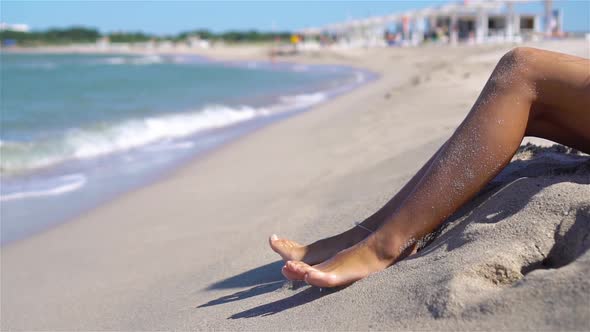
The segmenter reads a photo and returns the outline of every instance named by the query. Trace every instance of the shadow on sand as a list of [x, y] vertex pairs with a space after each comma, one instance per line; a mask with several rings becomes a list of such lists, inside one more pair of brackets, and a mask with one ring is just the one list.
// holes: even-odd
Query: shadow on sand
[[308, 288], [290, 297], [252, 308], [235, 314], [229, 317], [229, 319], [249, 318], [256, 317], [262, 317], [272, 315], [313, 301], [326, 295], [336, 292], [342, 288], [325, 289], [314, 287], [308, 287]]
[[299, 281], [289, 281], [284, 278], [280, 272], [283, 265], [283, 261], [276, 261], [247, 271], [215, 283], [206, 288], [209, 290], [214, 290], [249, 287], [253, 287], [220, 297], [198, 306], [195, 308], [202, 308], [224, 304], [249, 298], [268, 293], [284, 288], [288, 288], [294, 291], [304, 287], [308, 288], [287, 298], [252, 308], [242, 312], [231, 315], [228, 319], [246, 318], [271, 315], [307, 303], [311, 302], [323, 296], [337, 291], [343, 288], [324, 289], [308, 286], [305, 282]]
[[286, 281], [277, 281], [266, 284], [258, 285], [246, 290], [241, 291], [215, 299], [203, 304], [198, 306], [197, 308], [201, 308], [223, 304], [240, 300], [275, 291], [276, 290], [282, 288]]
[[[467, 225], [473, 222], [495, 223], [509, 217], [520, 210], [529, 202], [531, 197], [546, 187], [564, 181], [571, 181], [581, 183], [587, 183], [587, 179], [555, 177], [561, 175], [581, 173], [586, 174], [590, 172], [590, 158], [570, 154], [571, 160], [551, 160], [551, 158], [542, 158], [530, 160], [520, 160], [514, 161], [506, 167], [496, 179], [489, 184], [468, 204], [451, 216], [446, 223], [435, 232], [430, 240], [424, 242], [418, 254], [407, 258], [416, 259], [431, 252], [436, 247], [447, 244], [450, 237], [461, 237]], [[247, 290], [240, 291], [230, 295], [224, 296], [201, 305], [197, 308], [207, 307], [232, 302], [272, 292], [281, 288], [286, 287], [296, 290], [306, 285], [302, 282], [291, 282], [284, 279], [280, 272], [283, 262], [276, 261], [215, 283], [208, 287], [209, 290], [255, 286]], [[248, 318], [272, 315], [313, 301], [321, 297], [336, 292], [344, 288], [322, 289], [315, 287], [309, 287], [292, 296], [243, 311], [232, 315], [228, 319]], [[473, 215], [476, 210], [480, 214], [479, 208], [489, 199], [502, 191], [509, 190], [521, 180], [525, 178], [543, 177], [548, 176], [547, 180], [535, 187], [528, 187], [525, 191], [521, 190], [518, 194], [527, 198], [519, 200], [517, 204], [507, 206], [495, 211], [492, 217], [482, 220], [478, 215]], [[448, 232], [443, 232], [447, 227], [456, 222], [460, 222]], [[540, 149], [534, 152], [553, 152], [544, 149]], [[462, 245], [459, 240], [455, 246]], [[453, 246], [447, 250], [454, 250]]]
[[254, 286], [285, 281], [284, 277], [281, 273], [281, 269], [284, 265], [284, 261], [276, 261], [247, 271], [220, 281], [214, 283], [207, 287], [207, 290], [226, 289]]
[[277, 261], [247, 271], [215, 283], [206, 288], [209, 290], [213, 290], [248, 287], [253, 286], [252, 288], [227, 295], [200, 305], [197, 308], [219, 305], [252, 297], [267, 293], [272, 292], [284, 286], [287, 282], [280, 272], [284, 263], [281, 261]]

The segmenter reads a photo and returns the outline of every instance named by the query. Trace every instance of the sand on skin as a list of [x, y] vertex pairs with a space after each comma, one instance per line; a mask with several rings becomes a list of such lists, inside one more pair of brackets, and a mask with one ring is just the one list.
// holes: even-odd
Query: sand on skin
[[[72, 222], [1, 249], [1, 326], [3, 330], [203, 330], [256, 330], [475, 329], [588, 329], [590, 310], [590, 235], [590, 166], [587, 156], [537, 148], [526, 151], [473, 201], [452, 217], [442, 234], [416, 256], [340, 291], [327, 291], [283, 280], [277, 255], [267, 247], [266, 237], [273, 232], [305, 243], [346, 229], [372, 213], [393, 195], [450, 134], [467, 113], [496, 62], [508, 46], [363, 50], [287, 58], [304, 63], [334, 63], [356, 65], [382, 74], [379, 80], [298, 116], [276, 123], [200, 158], [160, 182], [124, 196]], [[589, 57], [587, 41], [548, 42], [538, 46]], [[241, 59], [260, 58], [260, 50], [241, 53]]]

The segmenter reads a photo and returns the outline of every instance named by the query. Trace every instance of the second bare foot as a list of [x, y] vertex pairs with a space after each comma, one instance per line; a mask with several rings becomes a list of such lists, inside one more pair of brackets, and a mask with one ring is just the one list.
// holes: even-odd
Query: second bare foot
[[[399, 259], [408, 255], [405, 249], [403, 253], [387, 251], [377, 240], [376, 236], [372, 235], [355, 245], [338, 253], [330, 259], [320, 264], [312, 266], [302, 261], [288, 261], [283, 269], [283, 274], [290, 279], [295, 280], [303, 279], [308, 283], [320, 287], [334, 287], [347, 285], [364, 278], [373, 273], [383, 270]], [[414, 253], [417, 245], [414, 244], [406, 250], [410, 253]]]
[[284, 261], [302, 261], [308, 264], [318, 264], [328, 259], [337, 253], [361, 241], [368, 236], [370, 232], [359, 227], [354, 228], [335, 236], [317, 241], [309, 245], [304, 245], [292, 240], [281, 238], [273, 234], [269, 239], [269, 244], [272, 250], [279, 254]]

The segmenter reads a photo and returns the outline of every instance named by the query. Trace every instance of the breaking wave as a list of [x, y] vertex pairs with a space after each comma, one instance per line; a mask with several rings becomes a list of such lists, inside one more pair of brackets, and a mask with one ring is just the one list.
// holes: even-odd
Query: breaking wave
[[164, 61], [163, 57], [156, 55], [147, 55], [145, 56], [138, 56], [140, 57], [134, 56], [132, 57], [128, 56], [124, 56], [110, 57], [98, 60], [97, 62], [102, 64], [119, 65], [146, 65], [163, 63]]
[[[138, 119], [127, 120], [123, 122], [108, 124], [99, 124], [89, 127], [71, 129], [53, 138], [35, 141], [0, 141], [0, 171], [4, 174], [16, 174], [61, 163], [69, 160], [91, 158], [145, 146], [155, 143], [172, 140], [192, 135], [204, 131], [228, 126], [256, 118], [291, 110], [306, 108], [325, 100], [327, 95], [320, 93], [314, 93], [291, 96], [280, 97], [280, 103], [267, 107], [258, 108], [247, 106], [232, 107], [221, 105], [210, 105], [196, 111]], [[167, 147], [175, 149], [190, 148], [187, 142]]]
[[50, 178], [43, 181], [34, 183], [34, 185], [26, 185], [23, 187], [19, 188], [19, 191], [10, 192], [5, 192], [3, 187], [3, 191], [0, 196], [0, 201], [7, 201], [25, 198], [47, 196], [54, 196], [77, 190], [84, 186], [87, 180], [85, 176], [81, 174], [69, 174], [71, 175], [60, 176], [56, 178]]

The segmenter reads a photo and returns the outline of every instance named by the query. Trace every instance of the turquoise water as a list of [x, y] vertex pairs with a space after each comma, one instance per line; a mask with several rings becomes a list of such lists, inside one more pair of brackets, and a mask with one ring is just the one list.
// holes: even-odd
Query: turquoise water
[[145, 184], [171, 168], [203, 151], [265, 123], [322, 102], [335, 93], [361, 83], [366, 79], [364, 73], [340, 67], [314, 67], [289, 64], [212, 62], [198, 57], [177, 56], [1, 54], [0, 78], [2, 88], [0, 134], [0, 202], [2, 206], [2, 242], [18, 239], [83, 212], [118, 194]]
[[19, 173], [54, 164], [73, 158], [91, 157], [141, 145], [158, 140], [190, 134], [211, 127], [217, 127], [259, 115], [262, 111], [254, 108], [279, 101], [276, 97], [296, 92], [304, 87], [311, 88], [328, 80], [339, 79], [338, 75], [330, 72], [301, 72], [269, 68], [252, 68], [193, 61], [189, 58], [170, 58], [148, 56], [25, 55], [3, 54], [0, 72], [2, 87], [1, 167], [4, 174]]

